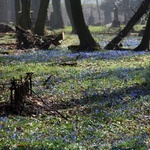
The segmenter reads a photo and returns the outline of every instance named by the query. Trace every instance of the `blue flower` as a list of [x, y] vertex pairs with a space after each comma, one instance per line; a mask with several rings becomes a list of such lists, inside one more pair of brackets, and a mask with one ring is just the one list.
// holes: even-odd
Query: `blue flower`
[[135, 99], [139, 98], [139, 95], [138, 91], [133, 91], [131, 94]]

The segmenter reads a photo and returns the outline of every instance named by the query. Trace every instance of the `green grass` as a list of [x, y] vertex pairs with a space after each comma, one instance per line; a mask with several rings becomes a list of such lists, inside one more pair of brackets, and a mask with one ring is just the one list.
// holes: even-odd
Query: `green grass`
[[0, 37], [1, 41], [0, 39], [0, 45], [1, 43], [5, 44], [8, 43], [6, 44], [11, 43], [15, 43], [16, 40], [13, 38], [15, 37], [14, 33], [8, 33], [2, 34], [1, 32]]
[[[149, 119], [147, 118], [149, 114], [149, 102], [150, 96], [147, 94], [150, 89], [149, 82], [149, 73], [150, 55], [145, 55], [143, 56], [134, 56], [109, 60], [105, 59], [96, 59], [91, 58], [78, 60], [78, 67], [66, 67], [51, 65], [53, 62], [19, 62], [18, 60], [14, 60], [7, 63], [8, 58], [1, 58], [1, 64], [3, 64], [0, 71], [4, 74], [1, 78], [9, 80], [13, 77], [19, 78], [19, 75], [22, 75], [26, 72], [34, 71], [34, 81], [35, 83], [34, 90], [48, 101], [56, 101], [58, 108], [62, 105], [66, 105], [65, 109], [60, 109], [61, 113], [67, 117], [68, 121], [63, 120], [60, 116], [55, 116], [43, 115], [35, 117], [33, 116], [24, 117], [20, 116], [8, 116], [8, 118], [0, 119], [0, 148], [3, 149], [11, 148], [24, 149], [28, 148], [31, 149], [47, 149], [104, 149], [122, 149], [126, 148], [144, 150], [148, 150], [150, 140], [149, 135], [150, 128], [149, 127]], [[44, 81], [51, 73], [55, 77], [48, 83], [46, 89], [42, 84]]]
[[[86, 53], [81, 53], [81, 57], [77, 61], [77, 67], [61, 66], [57, 63], [62, 61], [74, 60], [77, 54], [73, 54], [64, 47], [70, 43], [76, 42], [75, 36], [71, 36], [68, 40], [64, 41], [61, 49], [45, 51], [33, 51], [26, 53], [19, 53], [15, 56], [13, 53], [7, 56], [0, 56], [0, 82], [9, 82], [13, 77], [18, 78], [28, 72], [34, 72], [33, 79], [33, 90], [41, 97], [42, 97], [49, 106], [56, 109], [69, 119], [65, 121], [61, 116], [54, 112], [49, 114], [41, 109], [40, 110], [38, 105], [28, 107], [33, 113], [27, 116], [25, 112], [19, 115], [0, 116], [0, 149], [21, 149], [56, 149], [93, 150], [97, 149], [104, 150], [122, 150], [126, 149], [141, 150], [148, 150], [150, 147], [150, 122], [149, 118], [150, 98], [150, 53], [127, 52], [122, 55], [121, 53], [115, 51], [107, 52], [109, 51], [96, 52], [87, 57]], [[0, 95], [0, 102], [9, 101], [9, 90], [7, 90]], [[35, 103], [40, 101], [34, 93], [32, 98], [27, 99], [27, 103], [32, 103], [29, 101], [34, 100]], [[44, 81], [52, 74], [52, 77], [45, 86], [43, 85]], [[112, 54], [116, 55], [114, 58]]]
[[139, 31], [143, 29], [144, 26], [145, 28], [145, 25], [135, 25], [134, 28], [135, 31]]
[[[117, 31], [119, 31], [125, 27], [125, 25], [121, 25], [120, 27], [114, 28], [108, 27], [104, 25], [100, 25], [102, 26], [90, 26], [88, 27], [91, 33], [95, 34], [96, 32], [96, 34], [100, 33], [98, 34], [103, 33], [114, 33], [115, 34], [119, 32]], [[72, 27], [70, 26], [65, 26], [65, 29], [58, 29], [53, 31], [58, 32], [62, 32], [63, 31], [68, 34], [69, 33], [71, 33], [72, 29]], [[139, 32], [142, 28], [143, 30], [144, 25], [140, 25], [138, 24], [134, 26], [134, 30], [137, 32]]]
[[[110, 32], [114, 33], [118, 31], [120, 29], [118, 28], [111, 28], [104, 26], [90, 26], [88, 27], [91, 33], [106, 33], [104, 32], [109, 33], [109, 32], [112, 33]], [[72, 27], [70, 26], [66, 26], [65, 29], [58, 29], [53, 31], [57, 32], [61, 32], [64, 31], [66, 33], [71, 33], [72, 29]]]

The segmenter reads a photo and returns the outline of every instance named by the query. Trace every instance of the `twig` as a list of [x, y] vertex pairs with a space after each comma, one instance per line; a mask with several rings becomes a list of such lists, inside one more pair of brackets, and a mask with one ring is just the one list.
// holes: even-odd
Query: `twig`
[[[30, 91], [32, 91], [33, 94], [35, 94], [41, 100], [44, 105], [47, 106], [49, 109], [51, 109], [49, 105], [46, 104], [45, 101], [35, 92], [32, 89], [29, 89]], [[65, 116], [61, 114], [59, 111], [53, 108], [54, 111], [58, 114], [64, 119], [68, 121], [68, 118], [66, 118]], [[51, 110], [50, 111], [51, 111]]]
[[16, 43], [0, 43], [0, 45], [16, 45]]
[[50, 75], [45, 81], [43, 84], [45, 86], [48, 81], [50, 80], [53, 75]]

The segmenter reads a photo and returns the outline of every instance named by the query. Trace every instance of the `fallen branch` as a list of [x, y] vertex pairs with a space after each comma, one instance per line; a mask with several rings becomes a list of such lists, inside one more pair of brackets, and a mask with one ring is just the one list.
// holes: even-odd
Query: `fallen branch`
[[1, 46], [6, 45], [6, 46], [9, 45], [16, 45], [16, 43], [0, 43], [0, 45], [3, 45]]
[[[35, 92], [31, 89], [28, 89], [40, 99], [42, 103], [50, 109], [52, 108], [50, 106], [46, 104], [44, 100]], [[67, 120], [69, 119], [67, 118], [63, 115], [57, 110], [54, 108], [53, 107], [53, 112], [54, 111], [64, 119]], [[51, 111], [52, 111], [51, 109], [50, 112]]]
[[45, 86], [49, 80], [50, 80], [53, 75], [51, 75], [44, 81], [43, 85]]
[[77, 66], [77, 62], [76, 61], [72, 62], [74, 61], [69, 61], [67, 62], [63, 62], [59, 63], [59, 65], [64, 66]]
[[54, 44], [52, 45], [57, 46], [61, 44], [60, 41], [61, 39], [62, 41], [64, 37], [64, 33], [63, 33], [52, 35], [41, 37], [32, 33], [29, 31], [27, 31], [18, 26], [16, 26], [16, 30], [17, 44], [17, 49], [24, 49], [35, 48], [44, 49], [48, 49], [51, 44]]

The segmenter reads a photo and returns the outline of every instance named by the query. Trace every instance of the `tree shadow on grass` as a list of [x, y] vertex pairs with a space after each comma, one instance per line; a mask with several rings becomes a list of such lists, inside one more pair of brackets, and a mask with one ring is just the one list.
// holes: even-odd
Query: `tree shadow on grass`
[[[103, 104], [107, 107], [111, 107], [119, 104], [123, 105], [127, 104], [129, 100], [123, 100], [127, 98], [125, 97], [131, 97], [129, 98], [133, 101], [139, 100], [142, 97], [150, 95], [150, 83], [149, 76], [150, 72], [147, 72], [143, 77], [145, 78], [143, 83], [139, 84], [137, 83], [134, 84], [130, 87], [126, 87], [112, 90], [110, 89], [106, 89], [102, 91], [99, 91], [102, 93], [97, 93], [90, 95], [83, 95], [83, 97], [79, 99], [70, 99], [72, 100], [65, 102], [67, 101], [58, 102], [57, 104], [51, 105], [51, 107], [55, 106], [56, 108], [61, 109], [65, 109], [77, 107], [80, 105], [83, 106], [89, 104], [93, 104], [96, 102]], [[111, 75], [113, 74], [119, 78], [119, 80], [121, 80], [124, 82], [128, 82], [124, 80], [126, 80], [126, 76], [124, 77], [123, 78], [124, 70], [121, 69], [119, 72], [121, 73], [118, 73], [117, 74], [118, 70], [111, 70], [107, 72], [105, 72], [105, 76], [103, 77], [101, 73], [93, 73], [91, 77], [91, 75], [87, 74], [80, 78], [88, 79], [96, 76], [99, 75], [98, 78], [107, 78]], [[143, 68], [138, 68], [134, 69], [127, 69], [127, 72], [125, 69], [126, 74], [131, 73], [132, 75], [133, 71], [135, 75], [136, 72], [135, 71], [140, 72], [138, 71], [142, 72], [143, 70]], [[66, 82], [71, 78], [66, 78], [62, 80], [62, 82]], [[147, 69], [148, 70], [150, 70], [149, 66]]]
[[52, 109], [54, 107], [60, 109], [65, 109], [72, 108], [80, 106], [78, 105], [83, 106], [89, 104], [89, 105], [97, 102], [103, 104], [107, 107], [112, 107], [119, 104], [125, 105], [129, 101], [122, 101], [124, 98], [125, 97], [129, 96], [136, 101], [137, 100], [141, 97], [143, 97], [149, 95], [150, 95], [150, 87], [146, 85], [148, 85], [148, 83], [144, 83], [140, 85], [135, 85], [131, 87], [126, 88], [122, 88], [111, 92], [107, 91], [103, 92], [103, 94], [96, 94], [84, 96], [83, 98], [79, 99], [71, 99], [71, 100], [67, 102], [63, 102], [65, 101], [59, 103], [59, 101], [57, 104], [51, 105]]
[[141, 134], [137, 136], [129, 137], [131, 136], [125, 136], [124, 138], [124, 135], [120, 141], [116, 141], [116, 143], [114, 144], [112, 144], [112, 146], [111, 150], [142, 150], [140, 149], [145, 150], [149, 149], [148, 148], [147, 144], [146, 143], [146, 139], [148, 138], [148, 134], [144, 133]]
[[[126, 104], [130, 103], [131, 98], [133, 102], [135, 100], [136, 101], [145, 96], [150, 95], [150, 87], [149, 72], [146, 72], [148, 73], [144, 76], [145, 80], [146, 81], [141, 84], [135, 84], [130, 87], [126, 87], [117, 89], [114, 89], [112, 92], [110, 89], [106, 89], [102, 91], [99, 91], [102, 93], [97, 93], [90, 95], [83, 95], [83, 97], [79, 99], [70, 99], [70, 101], [51, 102], [51, 101], [46, 100], [45, 103], [50, 107], [48, 108], [43, 104], [41, 100], [37, 98], [31, 98], [34, 100], [24, 105], [27, 112], [26, 114], [30, 115], [35, 114], [41, 114], [43, 110], [44, 113], [53, 114], [53, 115], [56, 113], [48, 113], [48, 112], [56, 110], [64, 110], [76, 108], [81, 106], [82, 107], [87, 105], [91, 107], [86, 107], [86, 110], [83, 110], [84, 114], [88, 114], [93, 108], [93, 111], [96, 107], [100, 107], [97, 105], [100, 104], [102, 108], [103, 107], [113, 108], [118, 105], [126, 106]], [[98, 76], [98, 79], [102, 77], [102, 78], [106, 78], [113, 74], [115, 75], [122, 80], [126, 80], [122, 77], [122, 72], [124, 72], [125, 71], [121, 69], [118, 74], [118, 70], [111, 70], [107, 72], [105, 76], [104, 75], [103, 77], [101, 73], [96, 73], [92, 74], [92, 77], [94, 76], [94, 77], [100, 74], [100, 76]], [[9, 103], [0, 103], [0, 116], [4, 115], [9, 114]], [[127, 70], [127, 73], [131, 73], [135, 71], [143, 71], [144, 68], [137, 68], [132, 70], [130, 69]], [[89, 77], [89, 74], [85, 74], [83, 78], [86, 80], [86, 78], [91, 77], [91, 74]], [[63, 79], [62, 82], [67, 82], [67, 80], [72, 79], [68, 77]], [[130, 97], [130, 100], [125, 100], [123, 100], [127, 97]], [[148, 66], [147, 70], [150, 70]], [[94, 106], [91, 105], [95, 104], [94, 105]]]

